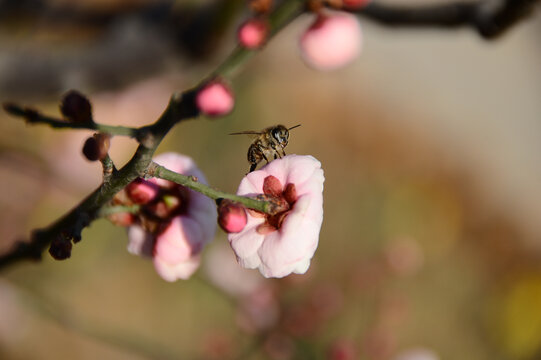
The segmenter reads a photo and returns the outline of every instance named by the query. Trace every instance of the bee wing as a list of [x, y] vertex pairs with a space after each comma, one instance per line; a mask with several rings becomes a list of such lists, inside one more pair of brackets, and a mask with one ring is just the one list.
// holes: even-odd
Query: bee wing
[[264, 133], [260, 131], [252, 131], [248, 130], [250, 131], [245, 131], [239, 132], [231, 133], [228, 135], [259, 135]]

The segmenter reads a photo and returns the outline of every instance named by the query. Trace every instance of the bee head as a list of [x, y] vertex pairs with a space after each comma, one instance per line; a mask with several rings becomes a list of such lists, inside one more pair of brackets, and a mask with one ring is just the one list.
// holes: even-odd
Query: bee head
[[285, 126], [281, 125], [277, 125], [271, 130], [271, 134], [272, 138], [276, 140], [281, 147], [285, 147], [288, 143], [289, 133], [288, 129]]

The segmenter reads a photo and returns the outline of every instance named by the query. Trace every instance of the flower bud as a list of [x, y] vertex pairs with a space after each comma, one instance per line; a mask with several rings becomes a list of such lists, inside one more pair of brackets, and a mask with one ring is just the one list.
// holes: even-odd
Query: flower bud
[[60, 105], [60, 111], [66, 118], [75, 123], [88, 123], [93, 122], [92, 117], [91, 109], [91, 105], [88, 99], [84, 95], [74, 90], [72, 90], [65, 94]]
[[264, 14], [269, 12], [272, 6], [273, 0], [250, 0], [249, 2], [249, 6], [252, 11], [259, 14]]
[[216, 117], [226, 115], [231, 112], [234, 106], [234, 97], [232, 92], [226, 84], [218, 80], [215, 80], [208, 83], [199, 90], [196, 96], [196, 104], [200, 111], [207, 116]]
[[110, 136], [106, 134], [99, 133], [94, 135], [86, 140], [84, 145], [82, 151], [85, 157], [90, 161], [101, 160], [105, 158], [108, 152], [110, 145]]
[[225, 199], [220, 202], [218, 209], [218, 223], [223, 230], [228, 233], [237, 233], [243, 230], [247, 222], [247, 217], [245, 209], [243, 206], [230, 200]]
[[346, 65], [355, 59], [361, 50], [362, 35], [360, 26], [356, 17], [351, 14], [341, 14], [328, 16], [324, 15], [319, 15], [315, 22], [308, 28], [302, 36], [300, 42], [300, 48], [303, 59], [307, 65], [317, 70], [333, 70]]
[[145, 204], [155, 199], [159, 191], [158, 185], [140, 178], [138, 178], [130, 183], [126, 188], [127, 196], [136, 204]]
[[267, 22], [260, 19], [254, 18], [246, 21], [239, 27], [237, 35], [240, 45], [248, 49], [257, 49], [263, 46], [267, 39], [269, 31], [269, 27]]
[[72, 245], [71, 241], [67, 238], [61, 235], [56, 238], [52, 241], [50, 245], [49, 252], [52, 257], [57, 260], [63, 260], [68, 259], [71, 255]]
[[123, 213], [115, 213], [108, 216], [108, 219], [115, 225], [125, 227], [132, 225], [134, 223], [135, 219], [134, 215], [130, 213], [126, 212], [121, 212]]
[[372, 0], [342, 0], [343, 4], [343, 7], [348, 8], [355, 9], [359, 9], [364, 7], [368, 5], [371, 1]]

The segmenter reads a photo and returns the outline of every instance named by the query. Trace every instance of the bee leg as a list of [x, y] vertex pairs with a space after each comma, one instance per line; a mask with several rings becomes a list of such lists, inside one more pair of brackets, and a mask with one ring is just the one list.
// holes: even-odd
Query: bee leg
[[254, 171], [257, 166], [257, 163], [252, 163], [250, 167], [249, 173]]
[[267, 162], [265, 163], [269, 163], [269, 161], [267, 157], [265, 155], [264, 150], [261, 146], [257, 147], [259, 148], [261, 155], [264, 159]]

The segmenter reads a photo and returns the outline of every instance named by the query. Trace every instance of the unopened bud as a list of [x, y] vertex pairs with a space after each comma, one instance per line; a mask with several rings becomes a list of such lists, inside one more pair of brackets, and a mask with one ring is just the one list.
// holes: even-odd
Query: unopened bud
[[71, 256], [72, 244], [70, 240], [64, 236], [59, 236], [53, 240], [50, 245], [49, 252], [52, 257], [57, 260], [65, 260]]
[[88, 99], [84, 95], [74, 90], [72, 90], [65, 94], [60, 105], [60, 111], [66, 118], [75, 123], [88, 123], [93, 122], [92, 118], [91, 105]]
[[218, 209], [218, 223], [223, 230], [228, 233], [237, 233], [243, 230], [246, 225], [247, 221], [247, 217], [245, 209], [241, 204], [234, 202], [230, 200], [225, 199], [220, 202]]
[[305, 32], [302, 36], [300, 42], [301, 53], [304, 61], [314, 69], [327, 71], [336, 69], [346, 65], [354, 60], [361, 51], [362, 47], [362, 33], [358, 20], [355, 16], [348, 14], [338, 14], [336, 15], [319, 15], [315, 21]]
[[367, 6], [371, 1], [372, 0], [342, 0], [343, 6], [344, 7], [354, 9], [359, 9]]
[[135, 218], [133, 214], [127, 212], [123, 212], [121, 213], [115, 213], [108, 216], [108, 219], [115, 225], [125, 227], [132, 225], [134, 222]]
[[105, 158], [108, 152], [110, 145], [110, 136], [106, 134], [99, 133], [94, 135], [86, 140], [84, 145], [82, 151], [85, 157], [90, 161], [101, 160]]
[[126, 187], [126, 191], [129, 198], [136, 204], [145, 204], [155, 199], [159, 191], [158, 185], [140, 178], [138, 178], [132, 182]]
[[248, 49], [257, 49], [263, 46], [266, 42], [268, 36], [269, 30], [269, 26], [267, 22], [261, 19], [252, 18], [246, 21], [239, 27], [237, 35], [240, 45]]
[[249, 6], [252, 11], [259, 14], [264, 14], [269, 12], [272, 6], [273, 2], [273, 0], [250, 0], [249, 2]]
[[200, 111], [207, 116], [216, 117], [226, 115], [232, 111], [234, 106], [234, 98], [233, 93], [229, 87], [224, 83], [218, 80], [214, 80], [203, 86], [198, 92], [196, 96], [196, 104]]

